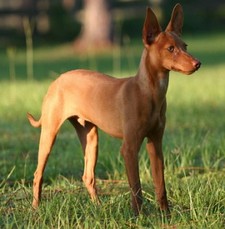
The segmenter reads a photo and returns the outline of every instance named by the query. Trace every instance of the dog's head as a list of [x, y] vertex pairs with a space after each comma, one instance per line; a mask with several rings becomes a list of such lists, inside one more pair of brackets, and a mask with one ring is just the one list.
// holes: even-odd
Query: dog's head
[[185, 74], [191, 74], [200, 68], [201, 64], [199, 60], [190, 55], [187, 51], [187, 45], [182, 41], [181, 37], [183, 22], [183, 12], [181, 4], [176, 4], [173, 10], [170, 21], [165, 31], [162, 30], [154, 13], [150, 8], [147, 8], [146, 16], [143, 28], [143, 32], [142, 37], [144, 45], [148, 52], [149, 57], [152, 63], [159, 67], [163, 70], [172, 70], [184, 73]]

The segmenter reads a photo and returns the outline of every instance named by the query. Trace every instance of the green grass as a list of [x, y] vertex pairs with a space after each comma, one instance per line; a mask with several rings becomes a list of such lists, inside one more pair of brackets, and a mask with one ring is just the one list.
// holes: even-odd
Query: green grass
[[26, 111], [32, 112], [37, 118], [40, 114], [41, 102], [50, 82], [55, 78], [57, 74], [71, 68], [92, 68], [115, 75], [124, 76], [136, 73], [142, 47], [135, 42], [129, 49], [127, 44], [121, 51], [117, 50], [110, 54], [86, 56], [74, 56], [68, 44], [57, 47], [38, 48], [34, 50], [34, 69], [35, 81], [26, 81], [26, 75], [25, 54], [24, 50], [17, 50], [15, 65], [15, 80], [10, 81], [9, 64], [5, 51], [0, 53], [1, 58], [0, 105], [0, 200], [0, 228], [186, 228], [224, 228], [225, 222], [225, 105], [225, 80], [224, 76], [225, 68], [224, 63], [225, 43], [224, 34], [218, 35], [192, 37], [186, 37], [191, 52], [202, 61], [203, 65], [200, 70], [191, 76], [186, 76], [176, 73], [171, 73], [168, 95], [167, 125], [164, 138], [165, 174], [168, 197], [171, 207], [171, 217], [169, 221], [165, 219], [158, 209], [155, 199], [148, 157], [143, 143], [140, 153], [140, 172], [143, 188], [145, 213], [135, 218], [130, 208], [130, 196], [122, 159], [119, 152], [121, 142], [100, 132], [100, 149], [96, 173], [101, 205], [97, 206], [91, 202], [81, 180], [83, 169], [83, 159], [80, 145], [73, 128], [68, 123], [64, 124], [59, 134], [45, 171], [43, 190], [43, 199], [40, 207], [36, 212], [31, 209], [32, 193], [31, 189], [33, 176], [37, 161], [38, 141], [40, 130], [32, 128], [26, 120]]

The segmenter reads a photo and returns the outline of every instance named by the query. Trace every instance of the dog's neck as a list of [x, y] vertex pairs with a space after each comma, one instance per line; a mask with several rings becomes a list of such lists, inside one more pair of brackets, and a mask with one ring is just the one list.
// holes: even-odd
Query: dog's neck
[[142, 54], [138, 72], [136, 76], [137, 79], [139, 84], [141, 85], [142, 89], [151, 94], [151, 96], [155, 97], [158, 101], [159, 98], [160, 100], [165, 98], [168, 86], [169, 80], [169, 71], [162, 68], [160, 69], [156, 64], [154, 59], [155, 57], [150, 55], [152, 54], [145, 49], [144, 49]]

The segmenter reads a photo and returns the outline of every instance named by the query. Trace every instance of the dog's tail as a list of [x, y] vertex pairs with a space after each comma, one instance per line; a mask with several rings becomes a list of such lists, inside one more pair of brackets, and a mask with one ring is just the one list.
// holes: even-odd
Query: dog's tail
[[41, 117], [38, 121], [36, 120], [35, 119], [30, 113], [27, 113], [27, 117], [30, 123], [33, 127], [40, 127], [41, 125]]

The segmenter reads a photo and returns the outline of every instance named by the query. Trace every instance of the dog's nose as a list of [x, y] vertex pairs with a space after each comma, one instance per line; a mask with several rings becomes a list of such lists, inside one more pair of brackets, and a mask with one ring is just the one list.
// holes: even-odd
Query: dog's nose
[[198, 70], [200, 68], [201, 64], [201, 62], [200, 61], [196, 61], [196, 63], [194, 65], [196, 70]]

